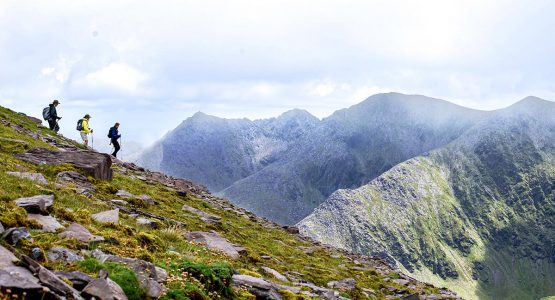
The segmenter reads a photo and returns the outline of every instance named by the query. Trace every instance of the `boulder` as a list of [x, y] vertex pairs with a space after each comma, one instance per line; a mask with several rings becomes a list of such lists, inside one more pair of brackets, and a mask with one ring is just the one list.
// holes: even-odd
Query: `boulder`
[[0, 222], [0, 234], [4, 233], [5, 230], [2, 224]]
[[231, 258], [236, 259], [240, 257], [239, 253], [233, 244], [232, 244], [226, 239], [221, 236], [215, 232], [190, 232], [183, 235], [187, 240], [199, 243], [205, 246], [210, 249], [220, 251]]
[[0, 245], [0, 268], [8, 267], [9, 266], [14, 266], [14, 264], [13, 263], [18, 261], [17, 257], [10, 251], [4, 247]]
[[43, 185], [48, 185], [48, 181], [46, 179], [42, 174], [38, 173], [17, 172], [16, 172], [7, 172], [7, 174], [21, 178], [31, 180]]
[[23, 268], [19, 267], [8, 267], [0, 269], [0, 289], [4, 290], [9, 289], [16, 293], [25, 292], [28, 294], [32, 295], [39, 292], [43, 290], [43, 287], [39, 284], [37, 279], [27, 270]]
[[65, 229], [65, 231], [59, 234], [60, 237], [65, 238], [72, 238], [84, 243], [97, 242], [102, 241], [105, 239], [103, 237], [92, 235], [86, 228], [81, 225], [76, 223], [72, 223], [69, 227]]
[[150, 197], [150, 196], [144, 194], [137, 197], [138, 199], [142, 200], [142, 201], [146, 206], [150, 206], [155, 205], [157, 204], [155, 200]]
[[290, 281], [286, 277], [275, 270], [265, 266], [261, 267], [261, 268], [264, 272], [273, 276], [277, 279], [284, 282], [288, 282]]
[[50, 209], [53, 204], [54, 200], [54, 195], [38, 195], [36, 196], [16, 199], [16, 205], [23, 208], [30, 213], [37, 213], [48, 214], [48, 210]]
[[232, 280], [234, 286], [240, 287], [244, 287], [251, 293], [255, 295], [258, 299], [279, 300], [283, 299], [281, 295], [274, 285], [270, 282], [264, 279], [247, 275], [233, 275]]
[[114, 199], [109, 201], [111, 202], [111, 203], [115, 205], [122, 206], [127, 206], [130, 204], [127, 201], [123, 200]]
[[201, 210], [191, 207], [187, 205], [183, 205], [182, 209], [189, 212], [194, 214], [200, 217], [202, 221], [207, 222], [205, 223], [216, 224], [221, 223], [221, 217], [211, 214], [205, 212]]
[[43, 148], [34, 148], [22, 154], [18, 154], [15, 156], [25, 161], [39, 165], [43, 164], [52, 165], [57, 165], [67, 163], [73, 164], [76, 168], [83, 170], [88, 175], [101, 180], [111, 180], [112, 178], [111, 159], [109, 155], [95, 152], [93, 151], [84, 151], [70, 150], [63, 152], [54, 151]]
[[2, 238], [12, 245], [17, 245], [20, 241], [24, 239], [28, 240], [32, 240], [32, 238], [30, 234], [27, 229], [27, 228], [23, 227], [20, 227], [16, 228], [10, 228], [7, 230], [2, 234]]
[[127, 297], [119, 285], [110, 279], [108, 277], [108, 272], [105, 270], [101, 270], [98, 278], [93, 280], [89, 282], [85, 288], [83, 289], [82, 294], [87, 298], [93, 298], [99, 300], [127, 300]]
[[57, 182], [65, 184], [72, 184], [76, 186], [77, 193], [86, 195], [87, 196], [92, 196], [92, 194], [96, 192], [96, 188], [86, 177], [79, 173], [74, 171], [64, 171], [57, 174], [56, 179]]
[[282, 228], [289, 233], [294, 234], [299, 234], [300, 232], [298, 227], [292, 226], [283, 226]]
[[111, 210], [102, 212], [95, 214], [92, 215], [92, 218], [99, 222], [104, 223], [112, 223], [117, 224], [119, 221], [119, 209], [115, 209]]
[[356, 280], [352, 278], [347, 278], [341, 280], [328, 282], [327, 285], [330, 288], [337, 289], [341, 291], [349, 291], [355, 289], [356, 285]]
[[57, 262], [62, 262], [71, 263], [79, 261], [83, 261], [84, 259], [82, 256], [75, 253], [67, 249], [63, 248], [53, 248], [48, 251], [48, 257], [50, 261]]
[[57, 271], [59, 272], [55, 272], [55, 275], [62, 279], [65, 279], [70, 281], [75, 289], [79, 290], [83, 290], [94, 278], [84, 273], [77, 271], [71, 272]]
[[24, 265], [38, 277], [40, 283], [51, 291], [58, 295], [62, 296], [68, 299], [82, 300], [83, 299], [79, 294], [79, 292], [69, 285], [62, 280], [49, 270], [44, 267], [26, 255], [22, 255], [22, 261]]
[[116, 194], [116, 196], [123, 198], [131, 198], [134, 196], [131, 193], [125, 190], [118, 190]]
[[27, 215], [28, 219], [35, 221], [41, 225], [42, 226], [42, 230], [46, 232], [56, 232], [59, 228], [63, 228], [63, 226], [53, 217], [49, 215], [47, 216], [42, 215], [38, 214], [29, 214]]
[[159, 228], [160, 224], [159, 222], [149, 219], [141, 217], [140, 217], [136, 219], [137, 224], [140, 225], [152, 228], [154, 229]]

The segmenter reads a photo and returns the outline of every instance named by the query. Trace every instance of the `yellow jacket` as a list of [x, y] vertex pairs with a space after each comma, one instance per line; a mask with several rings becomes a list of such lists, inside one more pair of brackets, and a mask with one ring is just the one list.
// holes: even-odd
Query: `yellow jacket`
[[83, 130], [80, 131], [87, 134], [91, 133], [91, 129], [89, 127], [89, 121], [87, 119], [83, 119], [82, 124]]

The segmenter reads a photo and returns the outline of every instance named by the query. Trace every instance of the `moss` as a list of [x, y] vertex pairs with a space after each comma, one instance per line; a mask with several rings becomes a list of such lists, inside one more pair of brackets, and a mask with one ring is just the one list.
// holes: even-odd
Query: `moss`
[[4, 226], [5, 228], [16, 227], [28, 227], [36, 229], [40, 229], [42, 227], [35, 221], [29, 220], [27, 217], [27, 212], [22, 208], [18, 207], [14, 205], [9, 205], [5, 212], [4, 211], [0, 217], [0, 221]]
[[242, 268], [243, 269], [239, 269], [238, 271], [240, 274], [247, 275], [259, 278], [262, 278], [263, 276], [257, 272]]
[[135, 237], [139, 243], [141, 245], [148, 248], [148, 249], [155, 250], [160, 249], [162, 245], [162, 242], [159, 237], [156, 236], [145, 232], [139, 232]]
[[308, 299], [303, 295], [299, 295], [292, 292], [288, 290], [279, 290], [279, 292], [284, 300], [301, 300]]

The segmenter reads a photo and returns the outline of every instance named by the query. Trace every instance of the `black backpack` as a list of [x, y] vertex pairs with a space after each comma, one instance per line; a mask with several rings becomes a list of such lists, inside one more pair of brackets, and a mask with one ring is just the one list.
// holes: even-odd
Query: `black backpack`
[[50, 107], [47, 107], [43, 109], [42, 113], [44, 120], [49, 120], [50, 118]]
[[114, 127], [113, 127], [109, 129], [109, 132], [107, 136], [109, 138], [113, 138], [113, 131]]
[[82, 125], [83, 121], [83, 119], [79, 119], [81, 120], [78, 120], [77, 125], [76, 127], [77, 131], [82, 131], [84, 129]]

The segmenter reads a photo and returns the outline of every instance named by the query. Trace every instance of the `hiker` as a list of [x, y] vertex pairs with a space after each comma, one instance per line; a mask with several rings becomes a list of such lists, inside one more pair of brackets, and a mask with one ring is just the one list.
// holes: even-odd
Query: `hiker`
[[62, 119], [60, 118], [62, 117], [58, 117], [56, 107], [61, 103], [57, 100], [54, 100], [52, 104], [49, 104], [49, 107], [48, 107], [43, 110], [43, 115], [44, 119], [48, 121], [49, 126], [50, 130], [52, 130], [57, 133], [59, 130], [58, 120]]
[[120, 145], [118, 141], [121, 137], [121, 133], [120, 135], [118, 131], [120, 124], [121, 123], [114, 123], [116, 124], [112, 127], [111, 127], [109, 131], [108, 136], [111, 140], [110, 144], [113, 145], [115, 150], [114, 151], [112, 154], [112, 156], [117, 157], [117, 153], [120, 149]]
[[90, 114], [86, 114], [83, 118], [78, 121], [77, 128], [80, 132], [80, 134], [85, 146], [88, 146], [88, 135], [89, 133], [93, 133], [93, 131], [89, 126], [89, 122], [91, 118]]

